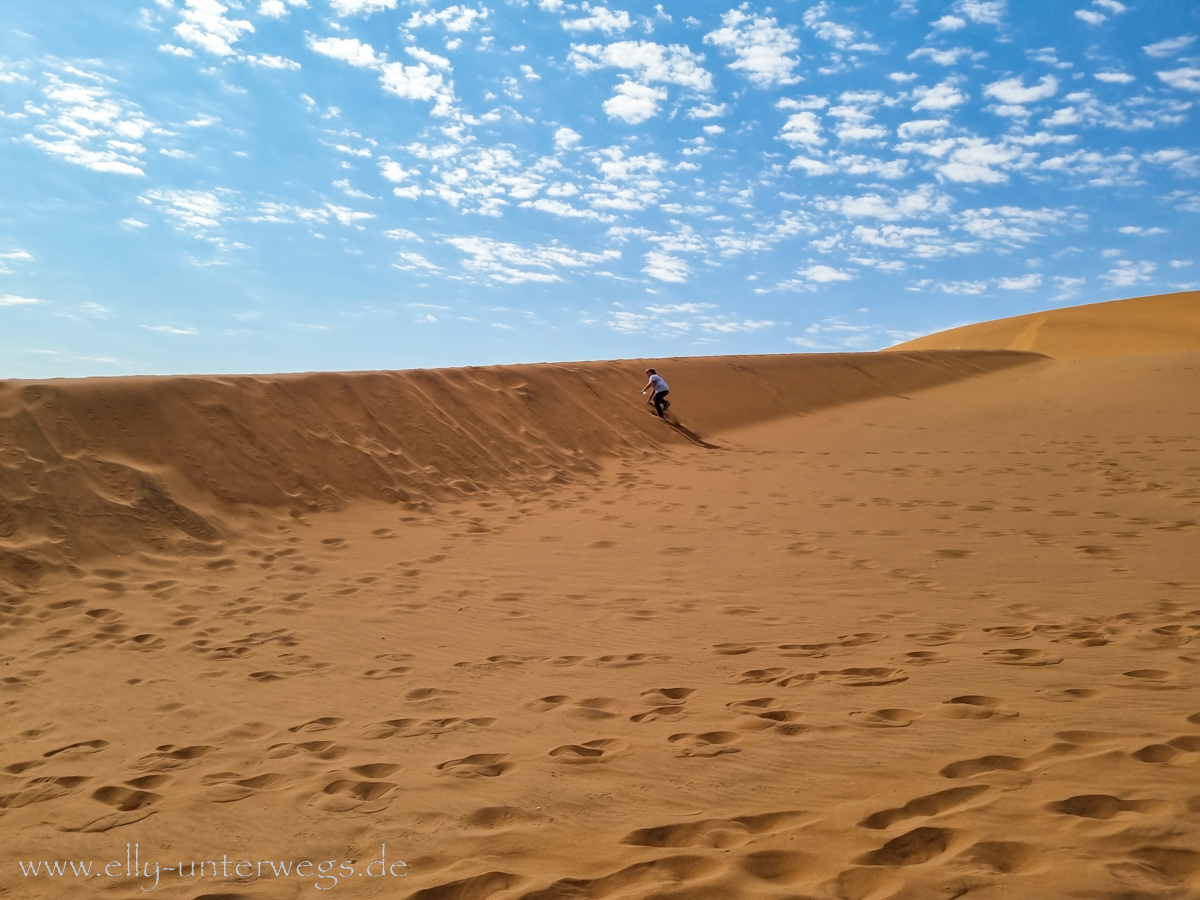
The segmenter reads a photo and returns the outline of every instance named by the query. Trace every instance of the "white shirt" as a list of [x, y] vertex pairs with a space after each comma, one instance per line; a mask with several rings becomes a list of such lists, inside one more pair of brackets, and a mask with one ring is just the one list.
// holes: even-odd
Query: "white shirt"
[[669, 390], [668, 385], [662, 377], [656, 374], [649, 376], [649, 381], [655, 393], [667, 391]]

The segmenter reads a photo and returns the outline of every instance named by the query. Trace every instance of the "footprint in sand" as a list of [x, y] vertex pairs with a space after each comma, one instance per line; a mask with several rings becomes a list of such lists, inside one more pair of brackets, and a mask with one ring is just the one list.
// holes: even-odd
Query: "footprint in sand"
[[646, 703], [657, 706], [676, 705], [681, 705], [696, 693], [696, 689], [681, 687], [673, 687], [671, 688], [654, 688], [643, 691], [640, 695]]
[[848, 686], [880, 686], [900, 683], [908, 680], [907, 674], [901, 669], [882, 667], [853, 667], [840, 670], [825, 670], [818, 673], [821, 681]]
[[1183, 687], [1178, 681], [1178, 677], [1169, 671], [1158, 669], [1140, 669], [1126, 672], [1114, 677], [1111, 683], [1124, 687], [1146, 690], [1162, 690], [1177, 689]]
[[728, 684], [763, 684], [772, 682], [787, 674], [788, 670], [781, 667], [773, 667], [769, 668], [749, 670], [729, 676], [725, 679]]
[[905, 637], [914, 642], [926, 646], [938, 646], [958, 641], [962, 639], [962, 635], [954, 631], [944, 630], [943, 631], [923, 632], [906, 634]]
[[162, 771], [183, 768], [196, 763], [199, 759], [216, 751], [217, 747], [205, 745], [195, 745], [178, 748], [170, 744], [158, 746], [155, 752], [144, 756], [135, 763], [135, 768], [154, 771]]
[[1171, 803], [1161, 800], [1125, 800], [1111, 795], [1093, 794], [1076, 796], [1048, 804], [1046, 808], [1050, 811], [1070, 816], [1103, 820], [1110, 820], [1122, 812], [1145, 813], [1163, 813], [1171, 808]]
[[637, 723], [650, 722], [659, 720], [668, 721], [676, 721], [687, 716], [689, 712], [681, 705], [672, 705], [653, 708], [644, 712], [631, 715], [628, 720]]
[[152, 805], [163, 799], [161, 795], [151, 792], [119, 786], [110, 785], [99, 788], [92, 793], [91, 798], [124, 812], [136, 811]]
[[613, 698], [597, 697], [581, 699], [566, 707], [564, 711], [570, 716], [590, 720], [599, 720], [613, 718], [621, 712], [621, 703]]
[[399, 677], [413, 670], [411, 667], [401, 666], [396, 666], [384, 669], [374, 669], [368, 670], [363, 673], [363, 677], [374, 680]]
[[1044, 855], [1043, 851], [1032, 845], [1021, 842], [979, 842], [957, 856], [956, 860], [1000, 874], [1014, 874], [1027, 872], [1040, 866]]
[[929, 826], [922, 826], [891, 840], [878, 849], [863, 855], [854, 861], [860, 865], [873, 866], [911, 866], [928, 862], [941, 856], [959, 842], [959, 833], [953, 830]]
[[384, 721], [365, 727], [363, 737], [370, 740], [376, 740], [394, 737], [413, 737], [425, 735], [435, 735], [459, 731], [474, 732], [491, 726], [500, 720], [489, 717], [478, 717], [470, 718], [449, 717], [420, 720], [412, 718], [403, 718]]
[[507, 754], [474, 754], [463, 758], [451, 760], [438, 764], [435, 768], [439, 771], [462, 778], [481, 777], [498, 777], [513, 769], [513, 764], [509, 763]]
[[264, 791], [283, 788], [291, 779], [281, 773], [265, 773], [244, 778], [241, 774], [225, 772], [208, 775], [201, 779], [202, 784], [212, 785], [203, 798], [209, 801], [219, 803], [235, 802]]
[[965, 719], [985, 719], [997, 716], [1015, 718], [1020, 714], [1016, 711], [1007, 709], [1007, 703], [1003, 699], [984, 695], [962, 695], [943, 702], [942, 706], [937, 711], [939, 715], [946, 718]]
[[29, 779], [23, 787], [15, 791], [0, 795], [0, 810], [16, 809], [55, 799], [75, 792], [76, 789], [92, 779], [88, 776], [42, 776]]
[[342, 723], [344, 719], [337, 717], [328, 716], [313, 719], [301, 724], [289, 728], [288, 731], [292, 733], [313, 732], [328, 730]]
[[383, 781], [348, 779], [337, 779], [326, 784], [310, 801], [312, 805], [328, 812], [376, 812], [386, 808], [398, 787], [395, 783]]
[[631, 832], [621, 839], [622, 844], [645, 847], [666, 848], [685, 848], [696, 847], [728, 849], [744, 845], [757, 835], [768, 835], [796, 829], [812, 822], [819, 817], [804, 811], [784, 811], [772, 813], [741, 816], [728, 819], [714, 819], [644, 828]]
[[101, 751], [109, 746], [109, 742], [100, 739], [84, 741], [74, 743], [42, 753], [44, 758], [50, 758], [58, 756], [69, 758], [93, 754]]
[[596, 658], [593, 662], [600, 665], [617, 668], [644, 664], [654, 662], [669, 662], [671, 657], [659, 654], [631, 653], [629, 654], [611, 654]]
[[749, 853], [739, 861], [741, 868], [751, 876], [772, 885], [788, 885], [804, 879], [818, 868], [819, 858], [810, 854], [797, 851], [783, 850], [762, 850]]
[[560, 745], [549, 751], [549, 755], [559, 762], [573, 764], [586, 764], [606, 762], [628, 749], [627, 742], [617, 739], [597, 739], [577, 744]]
[[1141, 762], [1160, 764], [1173, 764], [1192, 761], [1192, 758], [1181, 758], [1187, 755], [1200, 753], [1200, 736], [1187, 735], [1174, 738], [1164, 743], [1159, 743], [1148, 745], [1131, 754], [1133, 758]]
[[267, 748], [266, 757], [271, 759], [288, 757], [301, 753], [308, 754], [320, 759], [331, 760], [342, 756], [349, 750], [346, 746], [337, 744], [332, 741], [310, 741], [308, 742], [275, 744]]
[[858, 725], [866, 727], [906, 727], [922, 717], [921, 713], [912, 710], [895, 708], [886, 708], [870, 711], [857, 711], [849, 713], [850, 718]]
[[1098, 690], [1085, 688], [1070, 688], [1061, 690], [1055, 690], [1047, 689], [1035, 691], [1039, 699], [1055, 702], [1071, 702], [1083, 699], [1090, 699], [1101, 696], [1103, 692]]
[[984, 656], [1002, 665], [1025, 666], [1035, 667], [1042, 666], [1056, 665], [1062, 662], [1062, 657], [1048, 656], [1045, 651], [1033, 648], [1002, 648], [983, 652]]
[[717, 731], [698, 734], [690, 733], [675, 734], [668, 737], [668, 742], [673, 745], [673, 754], [678, 757], [712, 757], [724, 754], [740, 752], [740, 748], [733, 745], [741, 741], [741, 737], [732, 732]]
[[874, 813], [858, 823], [858, 827], [876, 830], [886, 830], [901, 822], [920, 817], [932, 817], [960, 808], [994, 789], [987, 785], [971, 785], [948, 789], [916, 798], [899, 807], [884, 810]]
[[948, 663], [949, 658], [935, 651], [911, 651], [893, 658], [889, 661], [899, 664], [917, 666]]

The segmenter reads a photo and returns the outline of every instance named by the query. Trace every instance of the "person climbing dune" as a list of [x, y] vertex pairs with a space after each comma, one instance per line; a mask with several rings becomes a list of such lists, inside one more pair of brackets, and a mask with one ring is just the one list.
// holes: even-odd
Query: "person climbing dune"
[[648, 368], [645, 373], [648, 377], [648, 382], [641, 392], [644, 396], [648, 390], [652, 392], [647, 400], [647, 404], [653, 404], [657, 413], [660, 418], [665, 418], [665, 411], [670, 407], [670, 401], [666, 400], [669, 388], [665, 380], [659, 376], [654, 368]]

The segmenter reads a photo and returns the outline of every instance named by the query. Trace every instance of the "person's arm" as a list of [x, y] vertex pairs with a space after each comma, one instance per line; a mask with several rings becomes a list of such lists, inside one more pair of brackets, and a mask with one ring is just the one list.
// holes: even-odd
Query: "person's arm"
[[644, 388], [642, 389], [641, 394], [644, 395], [647, 390], [651, 389], [653, 385], [653, 381], [648, 381]]

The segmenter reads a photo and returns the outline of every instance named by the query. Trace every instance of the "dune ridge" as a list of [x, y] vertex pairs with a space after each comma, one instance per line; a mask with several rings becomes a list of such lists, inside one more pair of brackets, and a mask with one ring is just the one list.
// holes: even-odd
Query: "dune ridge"
[[986, 349], [1006, 349], [1040, 353], [1057, 359], [1077, 359], [1183, 351], [1200, 349], [1200, 291], [1186, 291], [1083, 305], [1021, 315], [946, 330], [894, 346], [890, 351]]
[[212, 552], [242, 528], [252, 510], [285, 510], [296, 516], [341, 509], [354, 499], [382, 500], [420, 511], [439, 499], [468, 496], [485, 489], [528, 495], [596, 472], [605, 458], [637, 455], [688, 442], [692, 430], [707, 433], [876, 397], [901, 394], [1037, 360], [1026, 353], [937, 351], [932, 353], [791, 355], [660, 360], [687, 428], [673, 431], [652, 418], [636, 395], [647, 360], [379, 372], [246, 376], [139, 377], [0, 383], [0, 577], [25, 581], [46, 570], [143, 548], [157, 552]]

